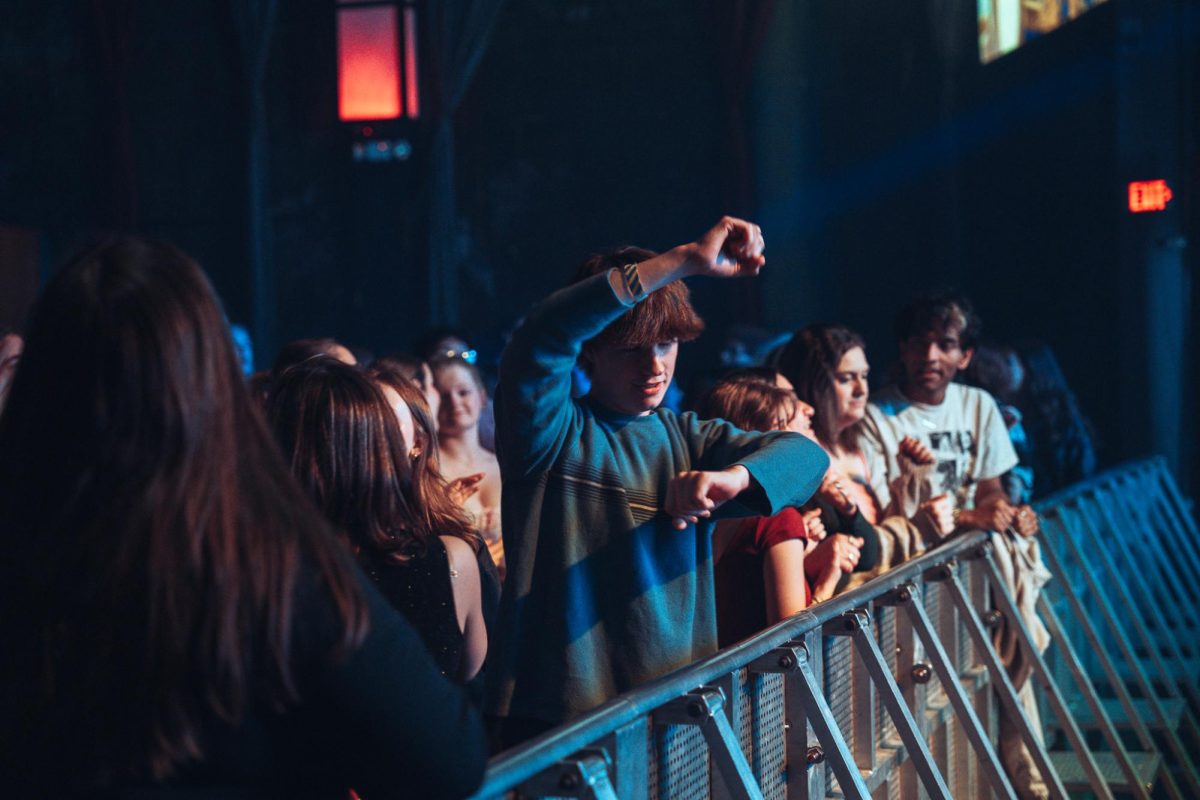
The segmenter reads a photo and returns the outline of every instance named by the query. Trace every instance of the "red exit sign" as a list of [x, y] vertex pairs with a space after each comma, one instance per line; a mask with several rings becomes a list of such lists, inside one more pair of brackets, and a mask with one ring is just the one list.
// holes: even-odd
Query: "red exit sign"
[[1160, 180], [1131, 182], [1128, 186], [1128, 207], [1131, 212], [1136, 213], [1159, 211], [1164, 210], [1167, 204], [1172, 198], [1172, 192], [1165, 180]]

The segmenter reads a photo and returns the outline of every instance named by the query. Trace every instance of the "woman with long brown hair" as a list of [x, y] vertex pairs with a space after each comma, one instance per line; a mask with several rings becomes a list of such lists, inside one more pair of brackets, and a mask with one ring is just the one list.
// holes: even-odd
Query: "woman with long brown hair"
[[257, 796], [341, 796], [352, 786], [367, 796], [465, 795], [481, 780], [483, 747], [480, 723], [461, 691], [440, 677], [411, 627], [380, 598], [293, 480], [246, 392], [223, 312], [201, 268], [169, 245], [126, 239], [91, 249], [61, 270], [38, 303], [7, 408], [0, 417], [0, 522], [6, 554], [0, 567], [4, 643], [0, 660], [0, 757], [7, 791], [19, 796], [157, 795], [187, 788]]
[[[798, 331], [779, 353], [777, 368], [793, 385], [797, 396], [815, 409], [812, 428], [816, 440], [830, 456], [831, 466], [819, 493], [850, 516], [859, 516], [884, 531], [880, 569], [898, 563], [914, 553], [923, 539], [935, 540], [953, 531], [952, 506], [948, 497], [944, 495], [921, 502], [910, 519], [899, 508], [884, 508], [871, 487], [872, 469], [883, 469], [883, 464], [870, 465], [858, 440], [869, 397], [869, 368], [863, 338], [846, 326], [833, 323], [815, 323]], [[912, 476], [932, 468], [933, 454], [916, 439], [906, 438], [899, 447]]]
[[417, 628], [444, 675], [463, 682], [475, 676], [488, 650], [482, 615], [480, 580], [475, 548], [482, 545], [462, 513], [450, 507], [443, 493], [427, 490], [419, 500], [420, 479], [414, 480], [408, 441], [414, 441], [411, 413], [406, 402], [390, 387], [382, 388], [354, 367], [321, 356], [287, 370], [277, 378], [268, 399], [267, 414], [295, 474], [324, 515], [347, 540], [377, 587]]

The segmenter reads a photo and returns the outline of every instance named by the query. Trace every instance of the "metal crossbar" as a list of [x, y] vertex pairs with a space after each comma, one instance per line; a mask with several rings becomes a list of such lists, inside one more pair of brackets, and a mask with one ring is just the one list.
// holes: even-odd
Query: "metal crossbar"
[[[1194, 623], [1159, 620], [1131, 631], [1131, 614], [1164, 610], [1150, 590], [1190, 595], [1200, 583], [1200, 552], [1190, 511], [1161, 460], [1149, 460], [1108, 473], [1038, 503], [1045, 522], [1042, 543], [1056, 604], [1041, 596], [1038, 607], [1065, 675], [1057, 682], [1024, 623], [991, 555], [990, 533], [972, 532], [959, 536], [867, 583], [799, 614], [731, 648], [628, 692], [571, 722], [493, 758], [477, 798], [587, 797], [656, 800], [691, 798], [794, 800], [834, 796], [865, 800], [876, 797], [1013, 798], [1019, 795], [1000, 758], [996, 730], [1001, 713], [1009, 718], [1053, 797], [1066, 799], [1069, 789], [1086, 789], [1101, 799], [1120, 793], [1147, 800], [1157, 782], [1171, 799], [1200, 795], [1200, 779], [1174, 724], [1195, 722], [1186, 706], [1171, 719], [1163, 703], [1174, 698], [1197, 699], [1196, 676], [1185, 669], [1194, 653], [1171, 635]], [[1071, 751], [1048, 750], [1024, 709], [988, 630], [998, 624], [1010, 625]], [[1114, 585], [1115, 560], [1151, 560], [1154, 585], [1132, 581], [1133, 595]], [[1104, 703], [1116, 702], [1132, 728], [1137, 750], [1128, 749]], [[1104, 750], [1090, 748], [1085, 730], [1098, 730]], [[1138, 537], [1123, 537], [1119, 520], [1137, 526]], [[1114, 650], [1129, 672], [1126, 677], [1113, 658]], [[1145, 607], [1133, 605], [1134, 597], [1152, 599]], [[1126, 614], [1116, 615], [1114, 595]]]

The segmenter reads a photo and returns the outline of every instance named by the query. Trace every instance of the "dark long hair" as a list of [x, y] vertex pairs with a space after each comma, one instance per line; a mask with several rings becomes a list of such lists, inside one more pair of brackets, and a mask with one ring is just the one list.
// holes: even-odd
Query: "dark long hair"
[[[799, 330], [781, 350], [777, 360], [777, 368], [793, 385], [799, 398], [814, 408], [813, 431], [823, 446], [831, 450], [837, 442], [838, 405], [834, 383], [837, 366], [845, 354], [856, 347], [865, 349], [865, 343], [859, 335], [843, 325], [832, 323], [816, 323]], [[857, 426], [853, 426], [842, 433], [844, 444], [852, 444]]]
[[[170, 245], [125, 238], [91, 249], [67, 265], [48, 286], [34, 313], [22, 362], [0, 425], [0, 514], [5, 548], [0, 586], [7, 617], [1, 672], [3, 699], [0, 750], [51, 795], [64, 782], [74, 791], [164, 779], [205, 756], [202, 724], [213, 716], [235, 725], [251, 705], [282, 710], [299, 699], [291, 651], [297, 583], [313, 569], [331, 598], [342, 631], [336, 649], [346, 653], [362, 640], [369, 620], [351, 561], [295, 485], [243, 386], [237, 356], [218, 300], [199, 266]], [[43, 769], [63, 759], [71, 763], [59, 774]]]
[[417, 510], [407, 449], [397, 419], [380, 388], [356, 368], [329, 357], [318, 357], [287, 370], [276, 379], [267, 402], [267, 414], [294, 474], [327, 519], [346, 536], [360, 554], [401, 560], [428, 542], [431, 532], [423, 523]]
[[446, 482], [440, 472], [436, 431], [431, 412], [420, 388], [398, 370], [378, 360], [368, 369], [368, 377], [380, 384], [392, 388], [408, 406], [413, 418], [419, 452], [412, 460], [413, 494], [420, 527], [429, 535], [453, 535], [466, 540], [478, 552], [484, 541], [475, 529], [467, 512], [451, 499]]

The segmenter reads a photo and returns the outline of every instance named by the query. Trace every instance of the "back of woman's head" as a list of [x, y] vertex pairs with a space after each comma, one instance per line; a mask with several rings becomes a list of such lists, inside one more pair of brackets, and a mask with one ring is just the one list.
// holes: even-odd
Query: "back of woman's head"
[[482, 541], [464, 510], [450, 498], [447, 485], [440, 472], [436, 430], [432, 414], [421, 390], [415, 382], [387, 363], [376, 359], [366, 374], [378, 384], [391, 388], [407, 406], [413, 418], [416, 439], [411, 450], [413, 482], [414, 512], [425, 535], [453, 535], [464, 539], [477, 548], [482, 547]]
[[97, 247], [74, 259], [52, 280], [34, 311], [25, 352], [0, 429], [0, 511], [10, 547], [0, 583], [6, 602], [36, 594], [6, 645], [5, 677], [34, 670], [38, 688], [20, 701], [32, 718], [21, 746], [34, 757], [71, 753], [73, 778], [85, 785], [103, 773], [112, 781], [158, 779], [205, 755], [199, 729], [207, 714], [235, 722], [252, 701], [283, 706], [297, 698], [288, 651], [292, 597], [302, 554], [314, 564], [337, 604], [349, 647], [364, 630], [362, 602], [353, 578], [324, 528], [306, 521], [304, 498], [288, 475], [242, 384], [237, 358], [219, 303], [202, 271], [190, 258], [168, 245], [126, 238]]
[[865, 349], [864, 341], [858, 334], [845, 326], [833, 323], [816, 323], [799, 330], [778, 354], [777, 365], [779, 372], [793, 384], [796, 395], [814, 408], [813, 430], [820, 442], [827, 447], [832, 447], [837, 437], [838, 405], [834, 383], [837, 367], [843, 356], [856, 347]]
[[697, 404], [697, 414], [703, 418], [719, 418], [724, 419], [745, 430], [766, 432], [785, 429], [799, 411], [795, 394], [774, 384], [774, 371], [767, 368], [747, 368], [729, 373], [710, 388]]
[[347, 347], [332, 337], [320, 337], [290, 341], [282, 347], [271, 369], [272, 374], [278, 375], [290, 368], [304, 363], [312, 359], [328, 356], [352, 365], [358, 362]]
[[420, 544], [423, 529], [416, 521], [407, 448], [399, 424], [380, 388], [356, 368], [327, 357], [319, 357], [285, 371], [274, 382], [267, 403], [267, 416], [295, 476], [328, 520], [347, 537], [355, 548], [372, 554], [402, 556], [414, 542]]
[[231, 430], [242, 423], [244, 408], [238, 364], [221, 309], [201, 269], [183, 254], [168, 245], [135, 240], [122, 240], [88, 251], [64, 268], [47, 288], [31, 324], [22, 368], [14, 385], [8, 425], [9, 446], [28, 448], [31, 459], [22, 469], [46, 470], [61, 477], [66, 470], [88, 470], [102, 477], [105, 469], [117, 471], [123, 485], [170, 472], [221, 470], [233, 461], [236, 439]]

